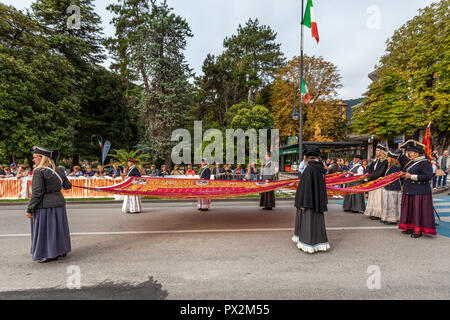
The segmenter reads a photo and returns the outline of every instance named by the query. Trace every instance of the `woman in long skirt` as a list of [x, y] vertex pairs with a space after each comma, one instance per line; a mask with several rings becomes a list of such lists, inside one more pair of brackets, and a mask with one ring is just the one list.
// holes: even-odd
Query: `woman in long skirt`
[[[401, 199], [402, 195], [401, 188], [401, 183], [399, 179], [391, 184], [383, 188], [383, 204], [382, 208], [381, 221], [385, 224], [397, 224], [400, 218], [401, 206]], [[398, 160], [402, 152], [390, 151], [388, 153], [388, 168], [385, 174], [387, 176], [397, 172], [401, 172], [400, 164]]]
[[[211, 171], [209, 167], [206, 159], [202, 159], [202, 167], [200, 173], [200, 179], [203, 180], [210, 180], [211, 175]], [[198, 210], [203, 211], [207, 211], [210, 209], [211, 203], [211, 199], [198, 199]]]
[[[273, 163], [272, 165], [271, 158], [271, 154], [269, 151], [266, 155], [266, 162], [264, 166], [261, 171], [262, 176], [262, 180], [267, 181], [265, 182], [273, 181], [275, 177], [275, 167]], [[260, 196], [260, 207], [263, 207], [263, 210], [272, 210], [272, 208], [276, 206], [275, 199], [275, 191], [268, 191], [270, 192], [261, 193]]]
[[55, 166], [59, 153], [57, 150], [50, 150], [39, 147], [35, 147], [33, 153], [33, 161], [36, 167], [33, 174], [32, 183], [32, 193], [27, 210], [27, 216], [31, 222], [31, 250], [32, 260], [42, 263], [53, 261], [65, 256], [71, 251], [70, 233], [67, 216], [65, 199], [60, 190], [63, 189], [67, 190], [72, 187], [63, 170]]
[[[386, 148], [383, 144], [379, 143], [376, 148], [376, 161], [372, 162], [368, 169], [369, 176], [367, 180], [370, 181], [383, 177], [387, 169], [387, 155]], [[366, 210], [365, 210], [364, 214], [369, 217], [373, 220], [379, 220], [381, 217], [383, 202], [383, 192], [382, 188], [380, 188], [369, 192]]]
[[[343, 209], [345, 211], [356, 213], [364, 213], [366, 206], [363, 192], [358, 194], [350, 194], [344, 196]], [[359, 176], [364, 174], [364, 168], [361, 162], [362, 157], [359, 155], [354, 155], [353, 164], [348, 173], [348, 175]], [[359, 181], [352, 183], [348, 184], [347, 187], [351, 187], [359, 185], [363, 183]]]
[[[122, 212], [125, 213], [137, 214], [141, 212], [142, 208], [141, 197], [139, 196], [125, 195], [123, 204], [122, 208]], [[131, 158], [127, 158], [127, 163], [129, 168], [127, 173], [126, 178], [133, 177], [141, 177], [140, 171], [135, 167], [135, 160]]]
[[433, 177], [432, 167], [429, 159], [423, 155], [425, 146], [414, 140], [409, 140], [400, 147], [406, 147], [409, 154], [409, 158], [413, 161], [408, 162], [405, 167], [404, 172], [406, 172], [402, 198], [400, 223], [399, 228], [403, 234], [409, 234], [414, 238], [420, 238], [422, 234], [431, 235], [436, 235], [436, 230], [432, 197], [432, 192], [430, 182]]
[[294, 234], [292, 241], [297, 244], [297, 247], [301, 250], [308, 253], [314, 253], [320, 251], [327, 251], [330, 247], [326, 232], [324, 213], [327, 209], [327, 197], [325, 179], [326, 170], [320, 157], [321, 155], [320, 150], [315, 146], [307, 146], [305, 152], [308, 164], [303, 173], [297, 191], [295, 201], [295, 205], [297, 209], [296, 216], [296, 222]]

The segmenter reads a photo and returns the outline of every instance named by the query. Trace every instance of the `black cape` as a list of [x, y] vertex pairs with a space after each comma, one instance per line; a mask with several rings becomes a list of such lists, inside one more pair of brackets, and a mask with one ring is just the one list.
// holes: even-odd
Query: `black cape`
[[321, 161], [309, 161], [307, 166], [303, 172], [300, 182], [297, 189], [295, 200], [295, 206], [297, 209], [304, 208], [309, 208], [316, 212], [322, 213], [327, 211], [327, 205], [328, 201], [326, 189], [325, 178], [326, 169]]

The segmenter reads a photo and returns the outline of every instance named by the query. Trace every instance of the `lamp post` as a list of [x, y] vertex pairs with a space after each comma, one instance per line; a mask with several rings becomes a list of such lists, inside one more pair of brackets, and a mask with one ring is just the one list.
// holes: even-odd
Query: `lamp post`
[[294, 121], [299, 121], [299, 165], [303, 158], [303, 116], [302, 111], [303, 107], [302, 94], [303, 70], [303, 23], [304, 13], [303, 15], [304, 7], [304, 1], [302, 0], [301, 3], [301, 38], [300, 51], [301, 55], [300, 56], [300, 76], [299, 85], [300, 97], [299, 106], [299, 110], [297, 113], [296, 106], [296, 94], [294, 100], [294, 110], [291, 116]]

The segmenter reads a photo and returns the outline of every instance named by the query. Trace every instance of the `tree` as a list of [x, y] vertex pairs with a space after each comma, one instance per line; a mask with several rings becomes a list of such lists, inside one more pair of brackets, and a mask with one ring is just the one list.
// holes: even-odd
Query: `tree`
[[275, 43], [276, 34], [269, 26], [260, 25], [258, 20], [249, 19], [245, 26], [239, 25], [236, 34], [224, 40], [225, 51], [218, 56], [208, 54], [202, 66], [203, 76], [198, 78], [196, 84], [198, 91], [195, 110], [197, 110], [211, 120], [216, 121], [222, 126], [229, 126], [224, 116], [230, 106], [245, 101], [250, 101], [254, 106], [259, 96], [263, 103], [267, 103], [269, 83], [272, 79], [274, 71], [282, 65], [284, 60], [279, 44]]
[[0, 4], [0, 70], [0, 127], [0, 151], [12, 160], [19, 158], [31, 158], [32, 147], [37, 144], [50, 148], [59, 148], [63, 156], [73, 152], [74, 130], [79, 110], [79, 104], [77, 98], [71, 95], [75, 70], [66, 58], [57, 52], [52, 51], [49, 39], [44, 35], [44, 31], [36, 22], [16, 9]]
[[101, 155], [97, 147], [91, 145], [91, 135], [98, 134], [105, 140], [109, 140], [114, 148], [127, 148], [138, 145], [141, 129], [138, 125], [138, 116], [136, 111], [129, 103], [127, 96], [127, 91], [131, 91], [136, 86], [132, 84], [125, 85], [120, 76], [105, 69], [99, 66], [92, 66], [88, 75], [88, 80], [81, 89], [80, 101], [83, 111], [81, 116], [82, 120], [77, 127], [78, 131], [77, 138], [74, 143], [74, 146], [82, 158], [90, 160], [98, 159]]
[[154, 0], [149, 1], [139, 0], [122, 0], [119, 4], [109, 6], [108, 9], [117, 15], [112, 21], [116, 29], [116, 37], [109, 40], [110, 48], [114, 53], [118, 63], [125, 70], [142, 82], [144, 89], [138, 108], [142, 120], [146, 130], [146, 136], [144, 140], [154, 154], [165, 159], [166, 164], [170, 164], [170, 148], [176, 144], [170, 141], [172, 131], [182, 126], [186, 119], [192, 100], [192, 85], [188, 82], [191, 72], [185, 60], [183, 52], [186, 47], [186, 39], [193, 36], [186, 21], [181, 17], [173, 13], [173, 9], [169, 8], [165, 0], [160, 5]]
[[138, 149], [133, 151], [128, 151], [125, 149], [116, 149], [112, 151], [114, 152], [108, 154], [108, 156], [113, 158], [115, 159], [114, 164], [116, 164], [124, 168], [128, 168], [127, 167], [128, 158], [133, 158], [131, 159], [135, 160], [137, 165], [142, 164], [144, 164], [152, 157], [148, 154], [142, 153], [142, 149]]
[[[89, 65], [101, 63], [105, 58], [103, 51], [103, 42], [101, 20], [94, 10], [93, 0], [37, 0], [31, 5], [32, 11], [32, 16], [45, 31], [47, 37], [49, 37], [52, 48], [57, 50], [67, 58], [73, 66], [81, 72]], [[77, 21], [70, 18], [75, 11], [68, 13], [68, 8], [72, 6], [77, 6], [80, 10], [79, 29], [75, 24]]]
[[234, 129], [242, 129], [244, 130], [253, 129], [257, 130], [262, 129], [269, 129], [273, 128], [273, 119], [269, 111], [266, 107], [258, 105], [254, 105], [251, 109], [244, 108], [240, 109], [237, 113], [233, 118], [231, 122], [231, 127]]
[[250, 18], [244, 26], [239, 25], [237, 34], [225, 39], [224, 46], [226, 49], [226, 53], [232, 60], [237, 62], [238, 67], [242, 70], [240, 73], [244, 73], [248, 76], [248, 80], [250, 100], [255, 104], [257, 95], [260, 89], [271, 81], [274, 71], [281, 67], [284, 61], [283, 54], [280, 49], [281, 45], [274, 42], [276, 38], [276, 33], [268, 26], [260, 25], [258, 19], [252, 20]]
[[[304, 55], [304, 78], [309, 90], [311, 98], [311, 102], [307, 104], [303, 104], [304, 139], [308, 140], [312, 138], [317, 125], [322, 129], [322, 134], [329, 138], [339, 140], [345, 137], [346, 127], [339, 105], [336, 100], [337, 93], [337, 89], [341, 87], [341, 77], [336, 66], [330, 62], [325, 61], [322, 57], [309, 56]], [[300, 57], [295, 57], [276, 73], [270, 102], [272, 106], [271, 113], [274, 119], [275, 127], [280, 129], [280, 136], [287, 136], [298, 135], [299, 123], [291, 118], [295, 99], [297, 107], [299, 104]]]
[[386, 139], [399, 134], [411, 134], [418, 129], [426, 127], [428, 123], [432, 121], [431, 132], [432, 143], [441, 151], [450, 144], [450, 115], [449, 111], [450, 97], [450, 61], [449, 22], [450, 0], [444, 0], [432, 4], [419, 12], [419, 14], [399, 28], [387, 42], [386, 54], [380, 59], [380, 64], [376, 69], [376, 79], [370, 86], [363, 104], [355, 110], [353, 117], [353, 126], [357, 134], [374, 134]]

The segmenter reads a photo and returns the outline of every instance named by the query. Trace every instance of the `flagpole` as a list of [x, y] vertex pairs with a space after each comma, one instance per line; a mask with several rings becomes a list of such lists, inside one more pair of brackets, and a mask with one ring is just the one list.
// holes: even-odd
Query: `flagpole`
[[300, 59], [301, 57], [300, 64], [300, 81], [299, 88], [300, 94], [299, 115], [299, 166], [303, 158], [303, 115], [302, 111], [303, 105], [302, 96], [302, 92], [303, 70], [303, 30], [304, 8], [304, 0], [301, 0], [301, 41], [300, 48], [301, 54]]

